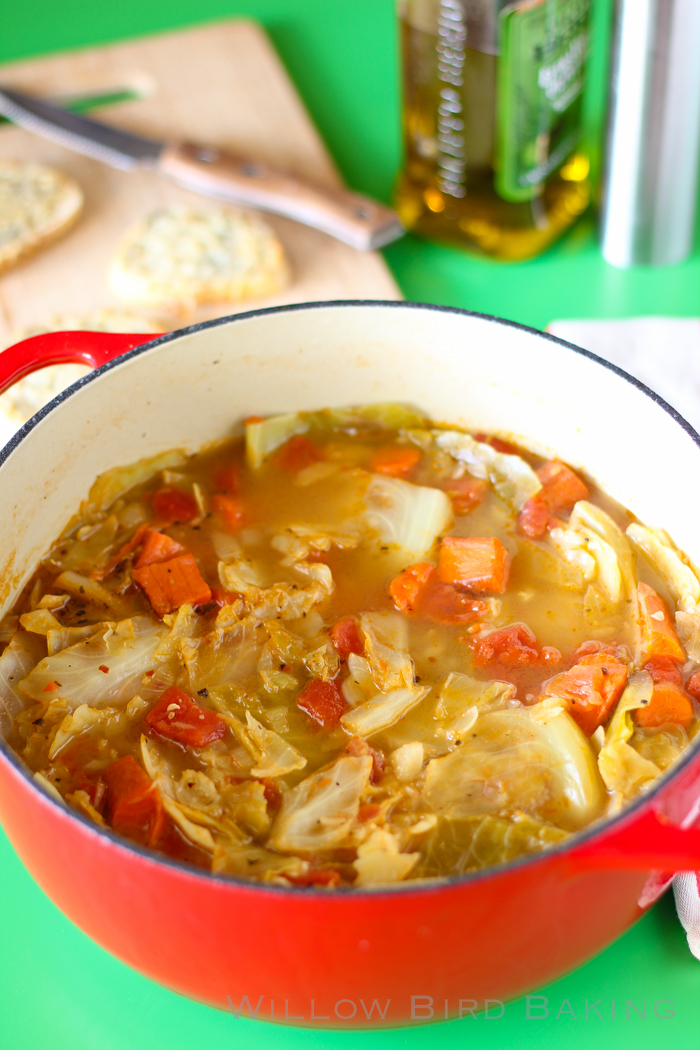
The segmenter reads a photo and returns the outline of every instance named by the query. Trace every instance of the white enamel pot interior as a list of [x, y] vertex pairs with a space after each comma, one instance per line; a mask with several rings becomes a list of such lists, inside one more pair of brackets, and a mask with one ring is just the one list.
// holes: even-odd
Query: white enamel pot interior
[[508, 322], [456, 310], [407, 303], [345, 302], [292, 306], [234, 316], [162, 337], [93, 373], [38, 414], [3, 452], [0, 475], [4, 525], [0, 539], [0, 611], [6, 611], [41, 557], [85, 498], [94, 479], [103, 471], [177, 446], [191, 452], [236, 432], [245, 416], [388, 400], [412, 403], [440, 422], [511, 436], [531, 450], [558, 457], [581, 469], [647, 524], [663, 526], [686, 553], [700, 563], [700, 489], [693, 481], [700, 473], [700, 449], [696, 433], [662, 400], [621, 371], [560, 340]]

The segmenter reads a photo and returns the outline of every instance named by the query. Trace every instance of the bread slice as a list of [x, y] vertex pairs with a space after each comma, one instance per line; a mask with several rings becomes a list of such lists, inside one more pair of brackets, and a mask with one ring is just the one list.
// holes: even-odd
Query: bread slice
[[240, 209], [215, 207], [194, 209], [175, 207], [156, 211], [127, 233], [110, 265], [108, 277], [112, 289], [123, 301], [184, 313], [191, 312], [197, 305], [267, 297], [279, 291], [288, 281], [288, 269], [282, 245], [271, 227], [256, 213]]
[[83, 191], [73, 179], [60, 170], [32, 162], [0, 161], [0, 273], [14, 266], [19, 262], [60, 237], [74, 224], [83, 206]]
[[[0, 446], [6, 442], [18, 428], [67, 387], [92, 371], [89, 366], [78, 364], [61, 364], [45, 367], [23, 378], [0, 396]], [[32, 336], [54, 331], [96, 331], [151, 334], [155, 336], [167, 330], [166, 326], [150, 319], [135, 314], [103, 308], [83, 315], [68, 315], [52, 317], [44, 325], [37, 325], [15, 334], [9, 345]]]

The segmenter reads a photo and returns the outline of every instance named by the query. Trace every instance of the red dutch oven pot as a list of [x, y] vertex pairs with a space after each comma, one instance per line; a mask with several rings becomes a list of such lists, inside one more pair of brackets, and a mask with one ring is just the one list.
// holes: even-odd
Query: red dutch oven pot
[[[34, 781], [18, 757], [0, 741], [0, 819], [19, 856], [45, 892], [74, 923], [122, 961], [179, 993], [221, 1008], [292, 1024], [393, 1025], [456, 1013], [460, 1000], [508, 1000], [561, 976], [604, 948], [636, 920], [675, 871], [700, 869], [700, 756], [694, 744], [656, 786], [614, 818], [596, 824], [557, 847], [494, 869], [430, 884], [334, 891], [266, 886], [203, 872], [148, 852], [55, 802]], [[0, 544], [0, 611], [8, 609], [34, 567], [101, 471], [174, 446], [193, 450], [228, 433], [245, 415], [391, 399], [416, 403], [434, 418], [517, 437], [528, 447], [582, 467], [645, 522], [666, 526], [680, 547], [700, 561], [700, 497], [686, 485], [700, 470], [699, 437], [670, 407], [623, 372], [568, 344], [523, 327], [461, 311], [403, 303], [307, 304], [240, 315], [156, 338], [90, 333], [62, 333], [33, 337], [0, 354], [0, 390], [46, 364], [81, 361], [97, 369], [36, 415], [0, 455], [0, 488], [5, 526]]]

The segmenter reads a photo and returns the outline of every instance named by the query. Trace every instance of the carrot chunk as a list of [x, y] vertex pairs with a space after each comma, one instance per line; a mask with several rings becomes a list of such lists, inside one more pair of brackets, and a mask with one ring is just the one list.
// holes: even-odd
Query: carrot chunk
[[370, 464], [370, 471], [404, 479], [417, 464], [422, 456], [419, 449], [413, 446], [392, 445], [381, 448], [373, 455]]
[[284, 444], [273, 457], [273, 461], [277, 467], [288, 473], [297, 473], [303, 469], [323, 459], [320, 449], [311, 441], [303, 435], [296, 435]]
[[504, 593], [506, 589], [510, 560], [507, 550], [497, 537], [445, 537], [441, 543], [438, 562], [438, 575], [443, 582], [486, 593]]
[[689, 727], [693, 720], [694, 714], [693, 704], [690, 698], [681, 687], [671, 681], [665, 681], [655, 684], [649, 705], [635, 710], [635, 718], [637, 725], [643, 728], [655, 728], [669, 722], [681, 725], [685, 728]]
[[222, 738], [226, 734], [227, 726], [223, 719], [216, 713], [202, 707], [179, 688], [172, 686], [163, 693], [153, 708], [145, 717], [145, 722], [158, 734], [183, 745], [199, 748]]
[[682, 663], [686, 658], [672, 622], [670, 614], [665, 603], [653, 589], [644, 583], [638, 583], [638, 595], [640, 616], [638, 623], [641, 647], [645, 663], [652, 657], [665, 656]]
[[586, 499], [589, 493], [586, 485], [568, 466], [557, 461], [548, 461], [536, 472], [543, 488], [525, 503], [518, 518], [518, 526], [521, 532], [531, 538], [537, 538], [543, 535], [550, 524], [550, 518], [558, 512], [571, 507], [580, 500]]
[[523, 623], [516, 623], [504, 628], [482, 632], [471, 636], [466, 640], [474, 653], [474, 663], [480, 667], [487, 666], [492, 663], [498, 663], [509, 666], [526, 665], [542, 665], [561, 662], [561, 655], [557, 649], [547, 646], [541, 647], [531, 629]]
[[155, 563], [167, 561], [174, 557], [184, 550], [183, 546], [168, 536], [156, 530], [147, 529], [143, 537], [142, 549], [136, 564], [137, 569]]
[[326, 729], [333, 729], [338, 725], [341, 717], [347, 709], [347, 704], [336, 682], [326, 682], [319, 679], [312, 679], [302, 690], [297, 699], [297, 706], [314, 721], [320, 726]]
[[239, 500], [223, 494], [217, 494], [212, 497], [212, 506], [215, 512], [220, 515], [227, 530], [231, 532], [239, 532], [244, 523], [244, 513], [242, 504]]
[[159, 791], [132, 755], [127, 755], [111, 764], [103, 774], [107, 787], [107, 816], [112, 829], [144, 845], [154, 846], [162, 834], [165, 824], [165, 814]]
[[201, 575], [192, 554], [185, 554], [165, 562], [148, 565], [134, 570], [133, 577], [145, 592], [156, 614], [161, 617], [185, 604], [195, 605], [206, 604], [211, 600], [211, 590]]
[[477, 507], [484, 499], [488, 491], [488, 485], [486, 481], [468, 476], [452, 479], [444, 483], [442, 487], [451, 500], [454, 513], [458, 516], [465, 515]]
[[622, 693], [628, 677], [628, 668], [612, 654], [601, 651], [582, 657], [574, 666], [544, 683], [542, 695], [561, 697], [569, 702], [569, 713], [588, 737], [609, 718]]
[[200, 513], [198, 505], [193, 496], [175, 487], [167, 487], [157, 491], [153, 497], [153, 508], [159, 520], [166, 524], [185, 523], [197, 517]]
[[357, 621], [353, 617], [349, 616], [336, 622], [330, 629], [330, 640], [341, 660], [345, 662], [350, 654], [362, 655], [364, 651], [364, 641]]

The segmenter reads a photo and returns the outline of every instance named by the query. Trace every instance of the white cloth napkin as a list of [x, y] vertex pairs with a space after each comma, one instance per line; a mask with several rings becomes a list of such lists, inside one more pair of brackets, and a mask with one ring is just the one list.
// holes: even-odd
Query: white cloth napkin
[[[621, 320], [563, 320], [552, 322], [547, 329], [550, 333], [584, 348], [617, 365], [650, 387], [681, 413], [696, 430], [700, 431], [700, 318], [641, 317]], [[676, 875], [672, 881], [678, 916], [686, 932], [690, 951], [700, 960], [700, 873], [687, 872]], [[640, 901], [641, 906], [648, 906], [665, 890], [670, 880], [651, 875]]]
[[617, 365], [658, 393], [682, 415], [696, 430], [700, 431], [700, 318], [641, 317], [621, 320], [560, 320], [552, 322], [547, 329], [550, 333], [584, 348]]

